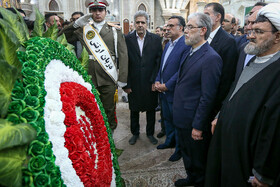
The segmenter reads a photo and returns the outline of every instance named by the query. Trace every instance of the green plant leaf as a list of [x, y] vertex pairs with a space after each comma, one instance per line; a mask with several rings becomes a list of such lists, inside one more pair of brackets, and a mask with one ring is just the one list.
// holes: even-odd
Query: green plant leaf
[[57, 43], [58, 42], [60, 43], [64, 46], [71, 52], [75, 55], [76, 55], [75, 51], [75, 47], [67, 42], [67, 40], [64, 34], [60, 35], [57, 39]]
[[0, 7], [0, 13], [2, 14], [3, 18], [3, 20], [7, 22], [10, 26], [11, 31], [14, 32], [17, 37], [22, 45], [24, 45], [24, 42], [28, 40], [28, 38], [27, 38], [23, 24], [20, 21], [19, 23], [19, 19], [18, 15], [15, 14], [10, 11], [5, 9], [5, 8]]
[[58, 29], [55, 18], [54, 20], [54, 24], [50, 27], [49, 27], [45, 33], [42, 35], [45, 37], [50, 38], [55, 41], [57, 40], [58, 34]]
[[14, 147], [15, 146], [23, 145], [28, 144], [33, 140], [37, 137], [36, 136], [37, 132], [36, 131], [31, 125], [27, 124], [19, 124], [15, 125], [8, 121], [3, 119], [0, 119], [0, 150], [1, 150]]
[[26, 157], [27, 151], [26, 146], [19, 146], [11, 149], [5, 149], [0, 151], [0, 186], [16, 186], [14, 187], [22, 186], [22, 167], [25, 161], [27, 156]]
[[87, 50], [85, 48], [84, 46], [81, 54], [81, 58], [79, 59], [83, 67], [87, 70], [88, 70], [89, 55], [88, 54]]
[[3, 118], [7, 113], [11, 99], [12, 90], [13, 88], [18, 75], [18, 70], [8, 64], [7, 63], [7, 62], [2, 59], [0, 59], [0, 110], [0, 116]]
[[44, 17], [37, 8], [35, 10], [36, 14], [36, 18], [34, 24], [34, 28], [31, 35], [33, 36], [31, 37], [35, 37], [37, 36], [42, 37], [44, 32], [44, 27], [45, 19]]
[[4, 30], [0, 30], [0, 44], [1, 42], [0, 49], [0, 59], [2, 59], [8, 63], [8, 64], [17, 68], [19, 72], [21, 70], [21, 66], [22, 66], [19, 60], [18, 60], [16, 52], [17, 48], [17, 47], [3, 31]]
[[15, 10], [19, 19], [19, 21], [22, 25], [24, 33], [25, 33], [27, 40], [29, 40], [30, 36], [29, 35], [29, 31], [27, 26], [22, 16], [19, 11], [16, 11], [18, 10], [14, 7], [13, 7]]
[[15, 46], [19, 47], [20, 46], [20, 42], [14, 32], [11, 32], [11, 30], [10, 26], [7, 22], [2, 19], [0, 19], [0, 25], [1, 31], [5, 33], [8, 38], [13, 42]]

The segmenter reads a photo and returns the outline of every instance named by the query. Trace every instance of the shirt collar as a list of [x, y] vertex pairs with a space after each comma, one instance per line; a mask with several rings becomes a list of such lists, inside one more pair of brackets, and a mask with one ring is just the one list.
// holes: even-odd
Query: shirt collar
[[190, 50], [190, 55], [191, 55], [195, 52], [199, 50], [206, 42], [206, 40], [204, 43], [194, 49], [192, 47]]
[[176, 39], [177, 40], [172, 41], [171, 39], [169, 40], [170, 44], [170, 46], [175, 46], [176, 44], [180, 39], [180, 38], [184, 36], [184, 35], [181, 36]]
[[215, 29], [215, 30], [210, 33], [209, 37], [212, 39], [213, 39], [220, 28], [222, 26], [219, 26], [219, 27]]
[[105, 20], [103, 20], [103, 21], [98, 23], [93, 21], [94, 25], [98, 27], [103, 26], [105, 24]]
[[[142, 40], [136, 31], [135, 31], [137, 39], [138, 39]], [[145, 39], [147, 32], [147, 30], [143, 38], [144, 39]]]

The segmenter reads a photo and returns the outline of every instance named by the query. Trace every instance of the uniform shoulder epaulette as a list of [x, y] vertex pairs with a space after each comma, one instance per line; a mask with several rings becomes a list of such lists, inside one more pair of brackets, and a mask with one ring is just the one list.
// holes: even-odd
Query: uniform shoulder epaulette
[[121, 30], [121, 26], [115, 24], [110, 22], [107, 22], [108, 25], [117, 29], [117, 30]]

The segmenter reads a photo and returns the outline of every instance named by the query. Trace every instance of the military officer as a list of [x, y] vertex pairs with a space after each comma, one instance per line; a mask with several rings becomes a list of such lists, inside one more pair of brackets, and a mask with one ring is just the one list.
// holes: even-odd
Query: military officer
[[[128, 66], [128, 58], [127, 49], [124, 36], [121, 30], [118, 26], [109, 23], [105, 21], [106, 12], [106, 8], [110, 4], [105, 0], [86, 0], [85, 5], [89, 10], [90, 13], [81, 17], [64, 29], [62, 30], [60, 34], [64, 33], [69, 43], [74, 44], [78, 48], [84, 46], [88, 51], [90, 58], [88, 66], [88, 72], [92, 77], [93, 83], [100, 94], [100, 98], [103, 104], [111, 129], [113, 130], [117, 127], [117, 123], [115, 119], [115, 107], [114, 96], [117, 86], [125, 87], [127, 82]], [[117, 58], [119, 63], [119, 68], [117, 72]]]

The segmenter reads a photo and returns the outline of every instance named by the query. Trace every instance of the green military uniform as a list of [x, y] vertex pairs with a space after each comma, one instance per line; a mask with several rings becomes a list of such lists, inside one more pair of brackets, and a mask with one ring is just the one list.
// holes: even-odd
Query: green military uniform
[[[111, 129], [115, 129], [117, 125], [115, 118], [115, 109], [114, 96], [117, 86], [107, 73], [103, 69], [97, 61], [90, 58], [88, 68], [88, 72], [92, 77], [92, 81], [96, 88], [100, 94], [100, 98], [103, 104]], [[127, 48], [124, 36], [120, 29], [117, 28], [117, 48], [119, 64], [118, 81], [123, 83], [127, 83], [128, 67], [128, 59]], [[83, 40], [83, 28], [74, 28], [73, 23], [68, 26], [62, 30], [60, 34], [64, 33], [69, 43], [73, 43], [77, 41], [80, 41], [82, 45], [86, 48], [89, 54], [92, 55], [90, 51], [87, 46]], [[113, 31], [112, 27], [106, 21], [99, 33], [103, 40], [107, 46], [114, 60], [116, 56]], [[116, 60], [115, 65], [117, 68]]]

